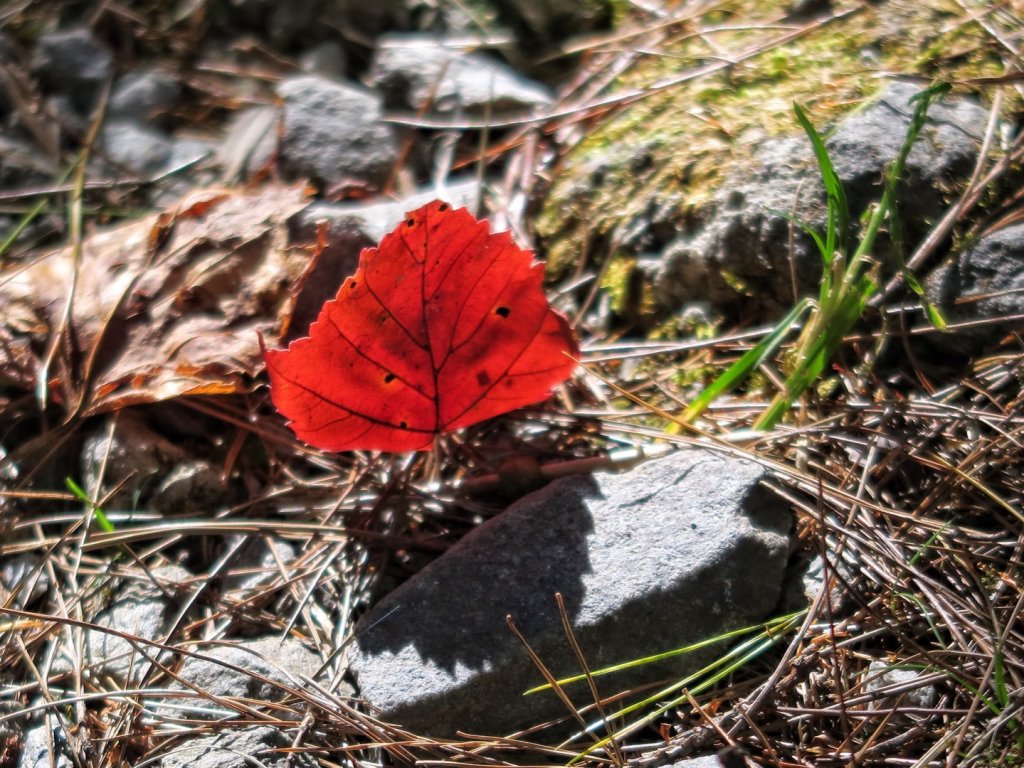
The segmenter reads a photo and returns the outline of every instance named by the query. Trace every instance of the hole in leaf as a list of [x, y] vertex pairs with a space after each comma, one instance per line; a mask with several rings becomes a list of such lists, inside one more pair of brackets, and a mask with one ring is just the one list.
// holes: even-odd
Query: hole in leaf
[[[437, 201], [408, 214], [379, 245], [364, 252], [358, 273], [348, 277], [349, 288], [321, 309], [322, 321], [311, 326], [307, 343], [265, 353], [273, 400], [299, 438], [330, 451], [375, 450], [398, 452], [430, 450], [435, 434], [444, 434], [543, 399], [574, 370], [578, 344], [566, 319], [551, 309], [538, 280], [519, 290], [524, 275], [535, 273], [530, 253], [512, 244], [509, 234], [492, 234], [466, 210]], [[414, 430], [408, 420], [393, 418], [397, 410], [417, 410], [426, 405]], [[446, 275], [464, 270], [466, 276], [480, 275], [479, 295], [474, 294], [477, 278], [445, 282]], [[406, 401], [388, 400], [393, 383], [409, 393]], [[511, 304], [498, 305], [499, 299], [515, 295], [517, 320], [511, 319]], [[320, 394], [323, 376], [341, 379], [325, 394]], [[374, 275], [374, 285], [362, 291], [359, 274]], [[500, 329], [486, 318], [487, 306], [502, 322]], [[442, 341], [434, 347], [409, 330], [424, 330], [425, 339]], [[515, 353], [514, 370], [505, 357]], [[437, 289], [428, 294], [421, 290], [428, 284]], [[462, 304], [469, 299], [471, 307], [464, 313]], [[472, 324], [452, 319], [472, 317]], [[440, 370], [442, 362], [455, 366]]]

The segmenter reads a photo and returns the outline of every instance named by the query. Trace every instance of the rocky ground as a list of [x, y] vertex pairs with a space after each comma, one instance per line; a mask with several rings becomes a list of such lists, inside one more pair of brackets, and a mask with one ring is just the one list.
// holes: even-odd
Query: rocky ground
[[[1023, 759], [1020, 707], [1024, 706], [1022, 410], [1024, 259], [1021, 189], [1020, 6], [973, 10], [951, 2], [801, 3], [765, 8], [744, 3], [319, 1], [283, 6], [265, 2], [107, 3], [17, 0], [0, 10], [0, 737], [0, 766], [489, 764], [740, 765], [1018, 765]], [[549, 259], [549, 295], [580, 335], [584, 368], [548, 402], [464, 429], [421, 454], [321, 453], [295, 441], [269, 403], [259, 338], [274, 346], [302, 336], [366, 249], [433, 198], [468, 207]], [[803, 226], [824, 231], [828, 218], [818, 161], [790, 106], [799, 100], [819, 127], [853, 213], [848, 238], [855, 246], [912, 124], [916, 98], [935, 76], [954, 85], [928, 112], [867, 269], [874, 290], [822, 373], [779, 426], [752, 428], [798, 356], [791, 345], [763, 354], [757, 371], [685, 424], [681, 409], [821, 282], [821, 257]]]

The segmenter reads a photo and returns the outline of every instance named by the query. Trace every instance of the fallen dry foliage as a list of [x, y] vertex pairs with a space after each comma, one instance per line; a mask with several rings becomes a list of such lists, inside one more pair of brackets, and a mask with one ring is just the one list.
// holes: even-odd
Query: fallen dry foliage
[[[768, 765], [938, 765], [952, 757], [997, 766], [1018, 760], [1024, 656], [1022, 561], [1024, 553], [1023, 353], [1017, 351], [981, 360], [964, 380], [924, 397], [877, 385], [870, 400], [853, 396], [807, 404], [803, 426], [734, 442], [733, 447], [773, 468], [778, 489], [797, 509], [802, 556], [822, 555], [826, 585], [796, 630], [723, 682], [649, 724], [629, 729], [615, 750], [598, 749], [583, 760], [587, 765], [657, 766], [726, 746]], [[46, 616], [14, 607], [26, 596], [8, 595], [0, 664], [32, 691], [37, 673], [48, 682], [51, 715], [64, 703], [79, 702], [77, 748], [93, 750], [101, 766], [156, 757], [186, 736], [212, 732], [226, 725], [153, 715], [151, 704], [174, 679], [174, 659], [205, 651], [245, 627], [298, 637], [321, 652], [331, 683], [278, 686], [274, 702], [207, 696], [210, 709], [234, 711], [247, 721], [289, 729], [297, 747], [333, 765], [347, 755], [360, 762], [502, 764], [509, 760], [558, 765], [593, 747], [593, 736], [563, 742], [545, 727], [511, 738], [430, 739], [364, 713], [342, 685], [345, 662], [336, 652], [358, 611], [385, 582], [419, 566], [466, 531], [472, 514], [497, 507], [451, 493], [462, 475], [488, 468], [467, 460], [470, 440], [482, 446], [508, 439], [493, 425], [464, 438], [458, 475], [442, 470], [448, 482], [438, 488], [437, 454], [410, 459], [349, 455], [335, 461], [294, 453], [278, 442], [264, 443], [280, 470], [266, 491], [214, 519], [115, 514], [116, 530], [107, 533], [88, 526], [88, 513], [63, 516], [45, 510], [55, 503], [26, 495], [20, 503], [34, 510], [9, 519], [0, 557], [45, 551], [38, 568], [55, 576], [33, 604], [68, 605]], [[45, 657], [79, 647], [94, 601], [125, 578], [183, 594], [182, 620], [160, 644], [133, 637], [135, 664], [148, 671], [130, 687], [91, 673], [46, 672]], [[226, 586], [253, 572], [232, 565], [246, 538], [291, 545], [302, 554], [265, 567], [257, 590]], [[187, 583], [166, 582], [146, 570], [182, 551], [198, 552], [219, 543], [226, 548], [204, 573]], [[758, 415], [761, 405], [733, 401], [714, 408], [705, 427], [714, 434], [737, 434]], [[604, 431], [644, 442], [643, 410], [607, 412]], [[920, 673], [910, 680], [871, 687], [873, 661]], [[728, 358], [736, 353], [730, 342], [708, 342], [704, 350]], [[66, 581], [81, 583], [83, 603], [67, 604]], [[675, 438], [670, 442], [721, 448], [718, 438]], [[611, 677], [600, 682], [607, 706], [619, 694]], [[211, 599], [212, 614], [199, 618], [188, 610]], [[680, 356], [662, 351], [650, 357], [665, 367]], [[324, 608], [348, 605], [336, 624]], [[550, 445], [565, 458], [571, 447]], [[640, 391], [658, 387], [646, 377]], [[175, 653], [158, 664], [161, 649]], [[231, 410], [212, 410], [226, 420]], [[846, 384], [867, 384], [851, 375]]]
[[[876, 329], [851, 342], [819, 393], [808, 393], [786, 426], [764, 435], [748, 430], [765, 406], [757, 390], [713, 404], [692, 437], [666, 435], [666, 420], [596, 380], [577, 381], [564, 393], [564, 414], [549, 412], [474, 426], [418, 456], [324, 455], [295, 443], [265, 402], [256, 332], [283, 334], [315, 252], [288, 243], [283, 224], [305, 204], [301, 189], [270, 186], [255, 191], [223, 190], [191, 196], [176, 209], [86, 237], [82, 243], [5, 266], [0, 279], [0, 442], [13, 456], [0, 455], [0, 565], [31, 555], [14, 591], [0, 594], [0, 767], [15, 764], [20, 743], [7, 726], [28, 714], [42, 718], [66, 742], [78, 766], [148, 765], [188, 738], [259, 723], [285, 731], [297, 761], [303, 753], [325, 765], [564, 765], [657, 767], [724, 748], [733, 764], [785, 766], [991, 766], [1024, 764], [1024, 398], [1024, 340], [1014, 334], [966, 371], [878, 370], [862, 363], [863, 352], [901, 343], [893, 331]], [[825, 586], [794, 631], [714, 687], [676, 705], [653, 722], [614, 724], [626, 730], [614, 746], [593, 749], [596, 736], [565, 742], [546, 723], [523, 735], [437, 740], [410, 733], [363, 710], [346, 689], [344, 649], [357, 619], [371, 602], [544, 477], [615, 463], [604, 457], [623, 444], [658, 447], [694, 444], [743, 452], [773, 469], [777, 489], [798, 510], [799, 560], [821, 555]], [[64, 477], [77, 475], [83, 433], [112, 441], [135, 418], [168, 434], [177, 447], [215, 467], [221, 496], [200, 514], [155, 511], [99, 479], [87, 504], [66, 488]], [[275, 684], [274, 695], [261, 700], [196, 691], [207, 710], [234, 713], [237, 719], [158, 714], [152, 705], [175, 682], [182, 660], [245, 634], [293, 636], [318, 653], [325, 670], [318, 683]], [[726, 367], [758, 334], [743, 333], [681, 344], [584, 338], [588, 367], [649, 405], [671, 409], [693, 392], [677, 384]], [[681, 16], [590, 43], [587, 68], [546, 130], [572, 142], [585, 136], [588, 120], [644, 95], [602, 96], [635, 54], [692, 32], [696, 17]], [[157, 642], [122, 632], [133, 671], [130, 684], [99, 670], [83, 655], [89, 631], [111, 634], [92, 620], [126, 582], [176, 596], [178, 612]], [[492, 158], [526, 144], [511, 164], [509, 188], [520, 193], [536, 162], [527, 126], [490, 152]], [[908, 683], [872, 688], [872, 661], [921, 673]], [[267, 545], [274, 557], [257, 566], [237, 562], [251, 542]], [[163, 568], [188, 564], [192, 578], [168, 579]], [[591, 265], [580, 264], [580, 276], [598, 282]], [[520, 466], [495, 458], [516, 453]], [[620, 694], [602, 681], [604, 697]]]
[[248, 390], [246, 379], [262, 368], [256, 333], [277, 336], [292, 308], [296, 287], [310, 262], [310, 252], [288, 245], [286, 222], [307, 204], [301, 187], [268, 187], [253, 192], [218, 190], [191, 193], [174, 209], [86, 237], [79, 248], [74, 245], [48, 253], [0, 274], [0, 327], [4, 336], [0, 352], [0, 376], [23, 383], [32, 382], [50, 354], [55, 361], [44, 388], [84, 415], [187, 395], [236, 393]]

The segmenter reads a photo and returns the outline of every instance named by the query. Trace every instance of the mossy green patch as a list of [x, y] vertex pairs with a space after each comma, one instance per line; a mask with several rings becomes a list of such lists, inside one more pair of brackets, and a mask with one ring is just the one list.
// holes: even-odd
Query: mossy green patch
[[611, 310], [620, 315], [631, 310], [630, 304], [631, 298], [630, 283], [636, 267], [636, 259], [629, 257], [617, 257], [613, 256], [605, 272], [600, 284], [609, 296]]
[[[647, 88], [653, 91], [589, 133], [565, 159], [537, 220], [537, 229], [552, 274], [574, 267], [580, 258], [600, 260], [621, 250], [630, 233], [641, 230], [655, 208], [660, 225], [680, 229], [712, 196], [720, 180], [749, 164], [756, 144], [766, 138], [799, 133], [791, 108], [794, 101], [804, 106], [816, 126], [832, 125], [884, 85], [884, 76], [921, 77], [922, 87], [932, 78], [956, 80], [999, 75], [1004, 69], [998, 44], [954, 2], [898, 0], [875, 4], [834, 3], [836, 18], [826, 23], [795, 22], [784, 27], [767, 24], [772, 7], [749, 0], [734, 0], [719, 6], [717, 19], [703, 18], [702, 27], [720, 26], [702, 35], [689, 34], [655, 54], [641, 58], [616, 83], [621, 90]], [[687, 80], [680, 76], [731, 57], [733, 65]], [[774, 42], [808, 23], [807, 33], [783, 43]], [[626, 250], [642, 251], [644, 244], [625, 243]], [[671, 77], [681, 82], [662, 88]]]

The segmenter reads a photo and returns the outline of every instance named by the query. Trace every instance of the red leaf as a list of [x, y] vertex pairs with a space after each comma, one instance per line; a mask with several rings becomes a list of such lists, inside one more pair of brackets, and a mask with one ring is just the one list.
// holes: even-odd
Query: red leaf
[[543, 265], [532, 261], [532, 253], [515, 246], [509, 233], [490, 234], [487, 222], [476, 220], [469, 212], [435, 200], [412, 213], [376, 247], [362, 250], [358, 271], [344, 282], [334, 300], [326, 302], [308, 337], [293, 341], [287, 350], [264, 350], [273, 401], [299, 439], [324, 450], [424, 450], [431, 446], [435, 434], [449, 432], [542, 400], [574, 371], [578, 345], [566, 319], [549, 307], [542, 287]]

